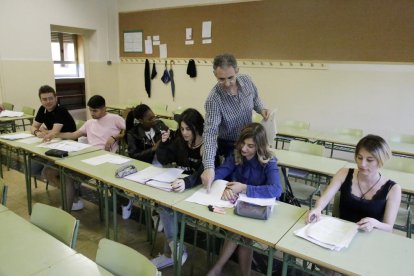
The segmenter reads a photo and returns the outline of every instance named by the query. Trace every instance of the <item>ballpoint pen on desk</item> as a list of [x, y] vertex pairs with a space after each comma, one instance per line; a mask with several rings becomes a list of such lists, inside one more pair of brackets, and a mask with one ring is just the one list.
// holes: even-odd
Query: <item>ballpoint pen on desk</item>
[[209, 211], [221, 214], [226, 214], [225, 210], [222, 208], [216, 207], [212, 205], [208, 205], [208, 207]]

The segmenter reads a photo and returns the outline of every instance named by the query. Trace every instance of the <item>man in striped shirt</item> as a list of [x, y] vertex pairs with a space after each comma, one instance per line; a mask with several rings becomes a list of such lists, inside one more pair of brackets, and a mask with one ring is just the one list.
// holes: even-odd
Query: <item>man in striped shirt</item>
[[204, 170], [201, 176], [203, 185], [209, 190], [214, 177], [214, 162], [216, 154], [225, 157], [233, 152], [235, 143], [243, 127], [252, 122], [252, 112], [253, 110], [262, 115], [266, 121], [270, 113], [264, 106], [258, 95], [258, 90], [248, 75], [238, 74], [238, 69], [237, 62], [234, 56], [230, 54], [223, 54], [215, 57], [213, 64], [214, 74], [218, 81], [211, 91], [205, 103], [206, 114], [203, 138], [204, 140], [204, 147], [203, 160]]

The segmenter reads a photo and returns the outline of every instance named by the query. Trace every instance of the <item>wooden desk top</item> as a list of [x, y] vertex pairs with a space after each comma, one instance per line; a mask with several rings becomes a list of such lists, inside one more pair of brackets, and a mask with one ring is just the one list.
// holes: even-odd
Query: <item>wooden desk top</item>
[[185, 201], [182, 201], [172, 206], [174, 209], [189, 216], [212, 224], [226, 230], [243, 236], [265, 245], [274, 246], [283, 236], [297, 221], [307, 210], [303, 208], [301, 208], [280, 202], [275, 206], [271, 216], [268, 220], [258, 220], [239, 216], [234, 214], [233, 208], [226, 208], [226, 214], [220, 214], [208, 211], [207, 206]]
[[347, 165], [346, 161], [334, 159], [326, 157], [316, 156], [292, 151], [272, 149], [273, 152], [278, 160], [278, 164], [282, 166], [304, 170], [329, 176], [333, 176], [337, 171]]
[[396, 275], [414, 275], [414, 267], [411, 262], [414, 255], [414, 240], [395, 234], [378, 230], [374, 230], [370, 233], [362, 232], [358, 232], [348, 248], [344, 248], [339, 252], [326, 249], [294, 235], [293, 231], [302, 227], [305, 225], [304, 216], [287, 233], [276, 245], [276, 249], [302, 259], [347, 275], [381, 276]]
[[46, 276], [48, 275], [53, 276], [57, 275], [62, 276], [70, 276], [74, 275], [79, 276], [87, 276], [110, 275], [114, 275], [94, 262], [81, 254], [78, 253], [68, 257], [50, 266], [46, 269], [34, 275], [41, 276]]
[[77, 254], [74, 250], [24, 219], [10, 211], [0, 212], [0, 275], [31, 275], [45, 269], [53, 264], [63, 260], [72, 255]]

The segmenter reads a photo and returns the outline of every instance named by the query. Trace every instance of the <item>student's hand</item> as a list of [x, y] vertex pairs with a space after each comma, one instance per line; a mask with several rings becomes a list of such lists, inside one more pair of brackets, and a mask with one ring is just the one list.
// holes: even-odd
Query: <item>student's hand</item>
[[358, 229], [366, 232], [370, 232], [375, 228], [378, 223], [378, 220], [368, 217], [366, 217], [357, 222], [358, 227], [359, 225]]
[[210, 192], [212, 182], [213, 182], [215, 174], [215, 172], [213, 168], [208, 168], [210, 169], [205, 169], [201, 175], [202, 185], [203, 183], [204, 188], [206, 188], [208, 193]]
[[226, 186], [226, 189], [228, 189], [232, 190], [233, 193], [236, 194], [242, 193], [247, 191], [247, 185], [239, 182], [228, 182]]
[[170, 130], [168, 129], [169, 130], [164, 131], [166, 130], [161, 131], [161, 139], [163, 143], [167, 141], [169, 139], [170, 135]]
[[225, 200], [229, 201], [234, 203], [237, 199], [237, 195], [230, 189], [226, 188], [223, 193], [222, 195], [222, 199]]
[[43, 139], [44, 142], [48, 142], [55, 138], [56, 136], [56, 134], [51, 132], [47, 133], [48, 134], [44, 134], [42, 133], [44, 132], [40, 132], [40, 135], [37, 136], [40, 137], [42, 136], [39, 136], [43, 134]]
[[117, 142], [116, 141], [111, 135], [111, 138], [110, 136], [106, 142], [105, 146], [105, 150], [107, 151], [111, 151], [112, 145], [113, 145]]
[[319, 208], [315, 208], [311, 210], [310, 210], [306, 218], [306, 223], [311, 223], [319, 221], [321, 214], [321, 210]]
[[175, 192], [183, 192], [185, 189], [185, 183], [183, 179], [178, 179], [174, 181], [171, 186], [172, 186], [172, 190]]
[[263, 109], [261, 113], [262, 116], [265, 121], [269, 118], [270, 114], [270, 111], [267, 109]]

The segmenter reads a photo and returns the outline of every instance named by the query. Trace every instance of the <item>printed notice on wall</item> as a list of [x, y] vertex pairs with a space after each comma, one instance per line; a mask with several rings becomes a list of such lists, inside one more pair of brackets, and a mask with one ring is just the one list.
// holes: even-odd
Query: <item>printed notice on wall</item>
[[124, 32], [124, 52], [143, 52], [143, 32], [139, 30], [135, 30], [137, 31], [128, 31]]
[[185, 45], [192, 45], [194, 44], [194, 40], [192, 38], [192, 28], [186, 28], [186, 36]]
[[160, 58], [163, 59], [167, 58], [168, 57], [167, 54], [167, 44], [160, 44], [159, 48], [160, 54]]
[[203, 21], [202, 24], [202, 44], [210, 44], [212, 43], [211, 30], [212, 22], [210, 21]]

